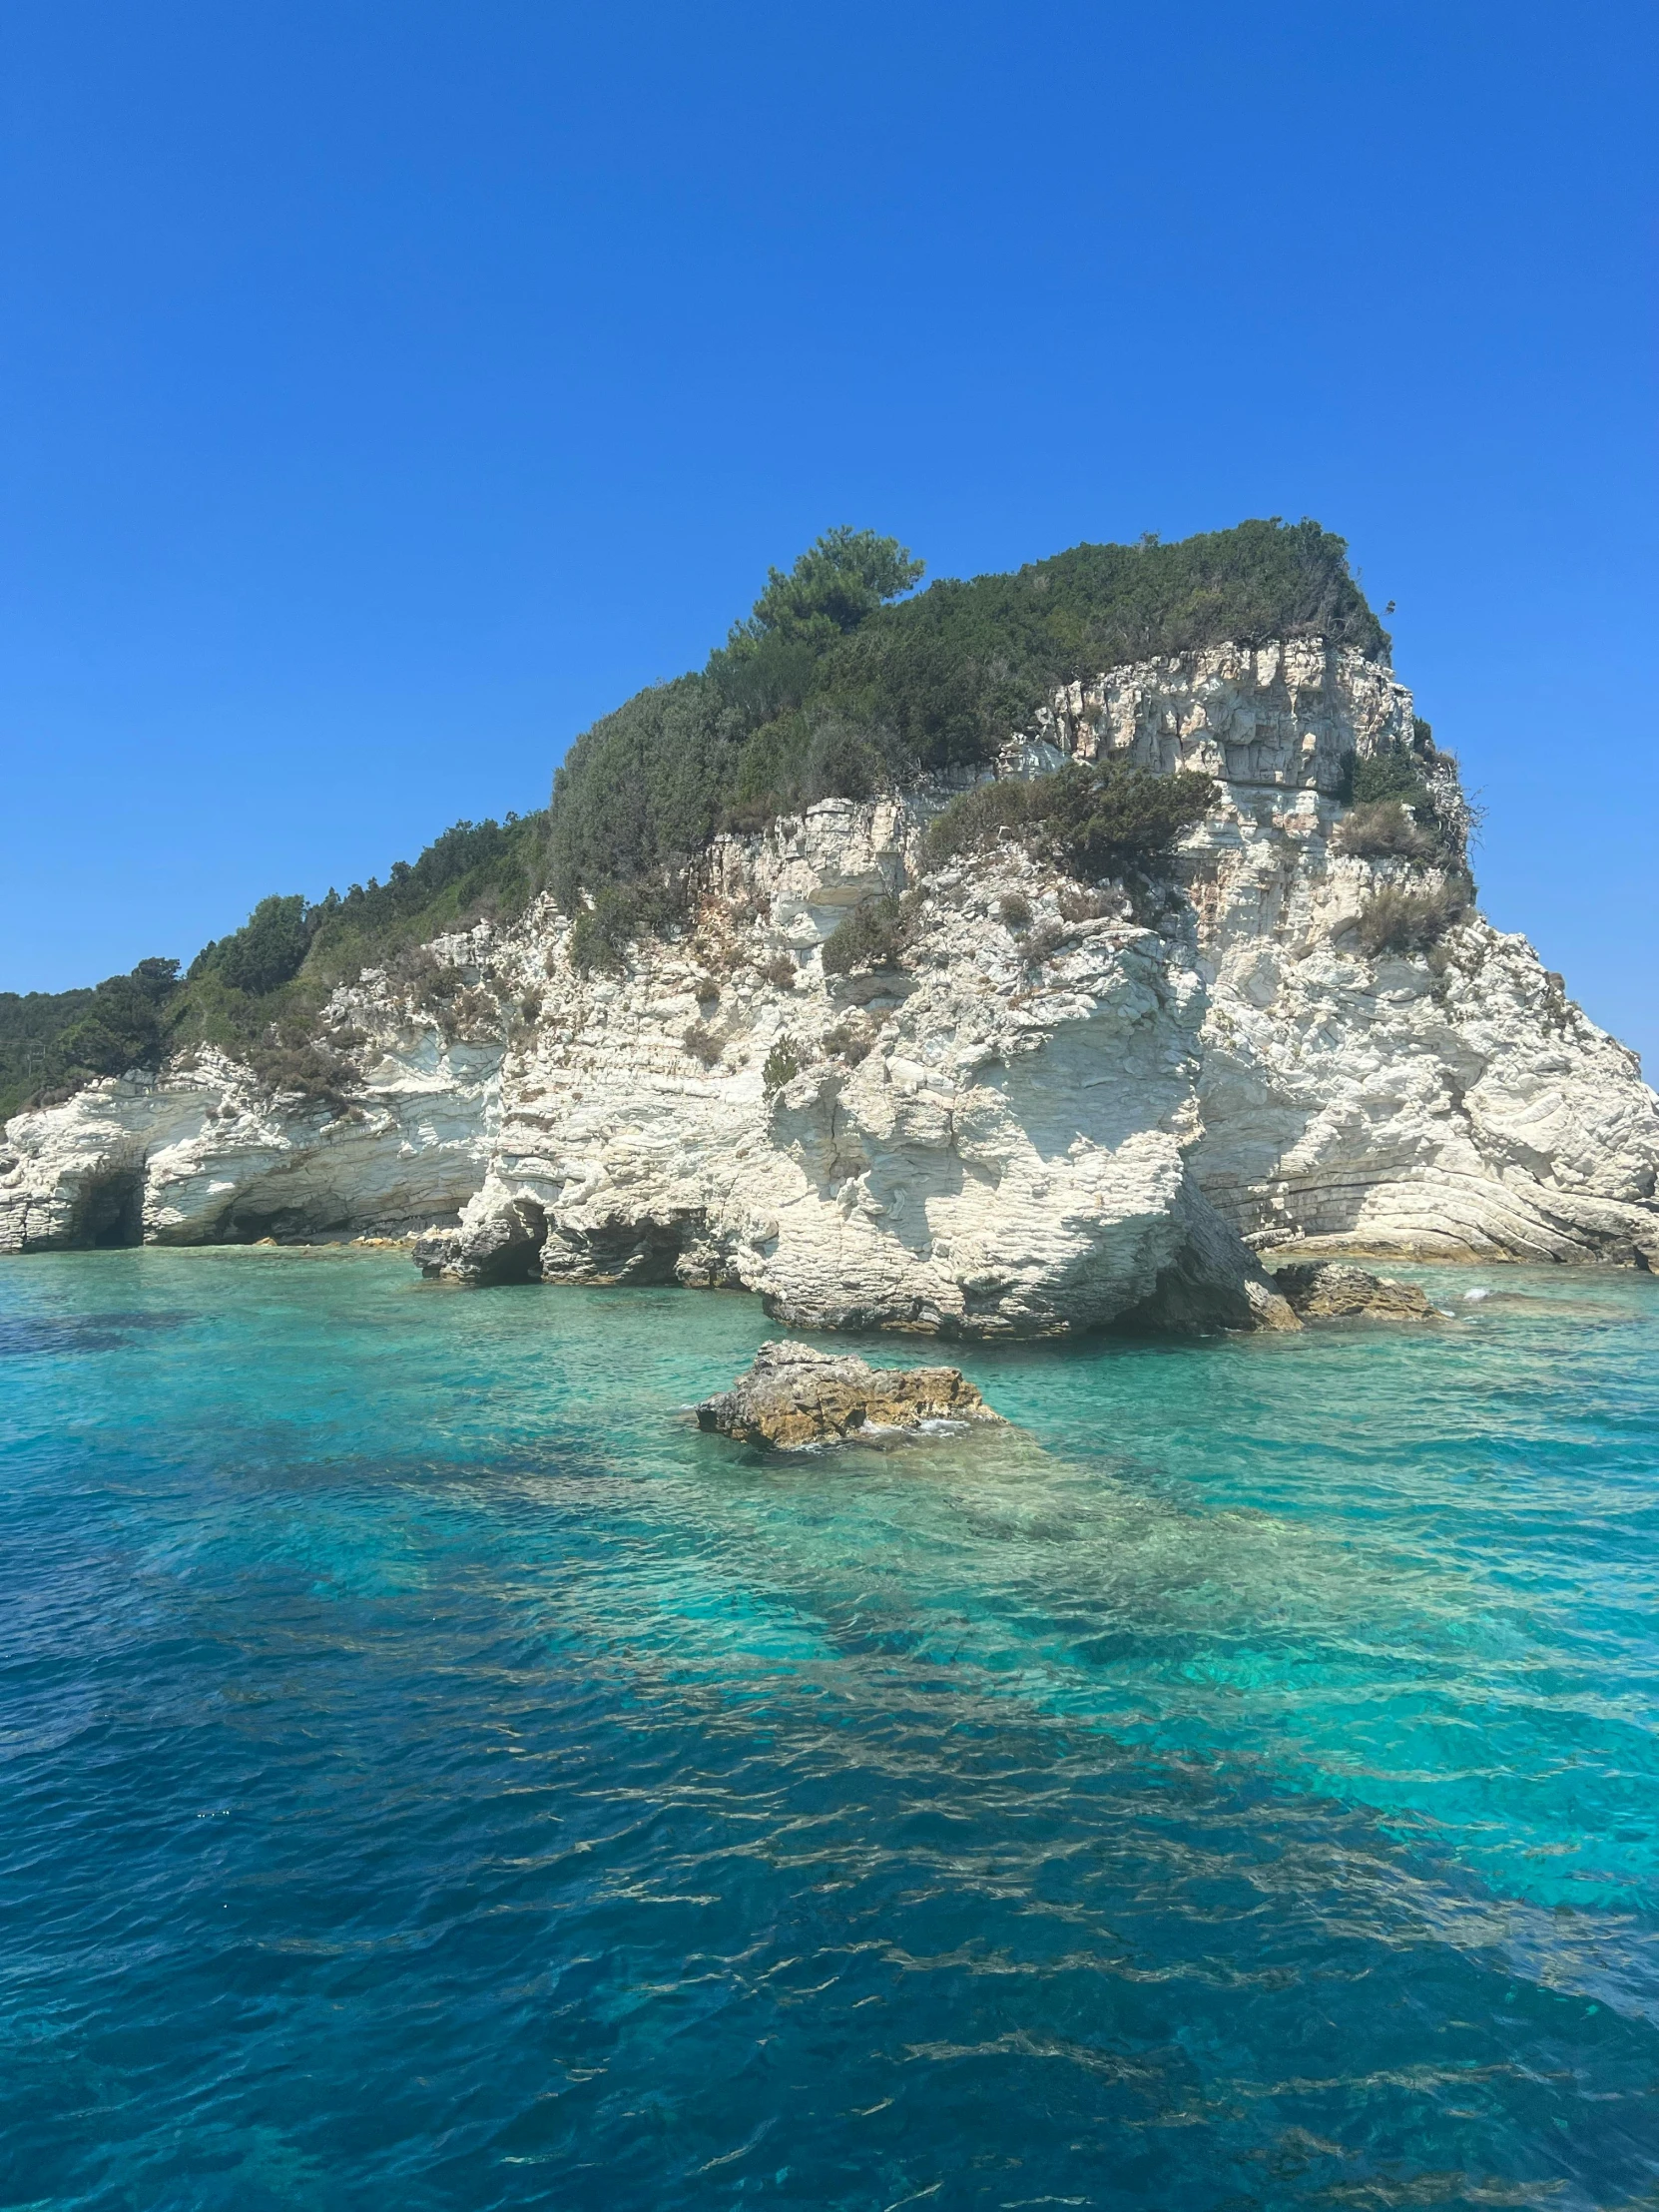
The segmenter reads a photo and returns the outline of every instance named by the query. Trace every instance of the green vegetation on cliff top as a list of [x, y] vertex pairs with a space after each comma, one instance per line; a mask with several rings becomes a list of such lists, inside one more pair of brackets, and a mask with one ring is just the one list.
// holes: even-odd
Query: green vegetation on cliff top
[[1259, 520], [1170, 544], [1082, 545], [1009, 574], [939, 581], [909, 597], [922, 569], [895, 540], [844, 528], [827, 533], [785, 573], [774, 569], [760, 598], [702, 670], [642, 692], [577, 738], [555, 779], [551, 813], [454, 827], [387, 878], [311, 903], [296, 895], [264, 898], [241, 930], [204, 948], [179, 982], [176, 962], [151, 960], [90, 990], [0, 995], [0, 1113], [193, 1043], [217, 1043], [320, 1091], [326, 1072], [307, 1065], [317, 1012], [333, 986], [486, 914], [507, 919], [545, 887], [581, 916], [579, 953], [591, 959], [677, 911], [685, 869], [722, 829], [748, 829], [825, 797], [863, 798], [934, 769], [983, 763], [1061, 683], [1135, 660], [1213, 644], [1315, 634], [1385, 660], [1389, 641], [1348, 570], [1346, 542], [1311, 521]]
[[395, 862], [385, 883], [370, 882], [312, 903], [298, 896], [265, 898], [240, 930], [203, 948], [179, 982], [177, 960], [145, 960], [130, 975], [110, 978], [92, 990], [0, 995], [0, 1122], [28, 1100], [66, 1095], [94, 1075], [119, 1073], [195, 1044], [217, 1044], [302, 1090], [326, 1094], [330, 1069], [313, 1044], [316, 1014], [333, 988], [370, 965], [385, 967], [441, 933], [488, 915], [511, 916], [541, 889], [545, 874], [546, 815], [456, 824], [411, 863]]
[[896, 541], [849, 529], [829, 533], [768, 589], [702, 671], [640, 693], [577, 739], [554, 782], [550, 843], [551, 887], [570, 911], [593, 899], [625, 932], [656, 919], [685, 867], [721, 829], [746, 829], [828, 797], [861, 798], [930, 770], [983, 763], [1046, 702], [1056, 685], [1133, 661], [1213, 644], [1316, 634], [1385, 659], [1389, 641], [1348, 570], [1346, 542], [1311, 521], [1262, 520], [1168, 544], [1082, 545], [1009, 574], [940, 582], [892, 604], [920, 572]]

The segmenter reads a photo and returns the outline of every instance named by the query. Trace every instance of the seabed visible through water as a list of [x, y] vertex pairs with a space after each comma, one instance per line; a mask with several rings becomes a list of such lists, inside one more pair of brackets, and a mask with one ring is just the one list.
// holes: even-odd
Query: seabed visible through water
[[1454, 1318], [1432, 1329], [1352, 1326], [1278, 1338], [950, 1352], [1021, 1431], [767, 1460], [697, 1431], [684, 1408], [737, 1374], [772, 1327], [746, 1297], [668, 1292], [443, 1291], [389, 1252], [118, 1252], [34, 1258], [0, 1267], [0, 2207], [120, 2212], [710, 2206], [1222, 2208], [1659, 2205], [1659, 1282], [1597, 1271], [1412, 1270]]

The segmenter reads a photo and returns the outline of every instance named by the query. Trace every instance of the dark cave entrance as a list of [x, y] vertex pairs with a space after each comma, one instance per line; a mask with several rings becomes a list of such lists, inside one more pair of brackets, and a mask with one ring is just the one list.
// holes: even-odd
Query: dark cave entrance
[[544, 1209], [531, 1199], [521, 1198], [508, 1205], [491, 1225], [491, 1238], [486, 1247], [478, 1252], [474, 1261], [476, 1283], [482, 1286], [535, 1283], [541, 1281], [541, 1256], [547, 1237], [547, 1223]]
[[83, 1187], [76, 1207], [72, 1241], [79, 1249], [112, 1249], [136, 1247], [142, 1243], [144, 1180], [142, 1164], [104, 1170], [90, 1178]]

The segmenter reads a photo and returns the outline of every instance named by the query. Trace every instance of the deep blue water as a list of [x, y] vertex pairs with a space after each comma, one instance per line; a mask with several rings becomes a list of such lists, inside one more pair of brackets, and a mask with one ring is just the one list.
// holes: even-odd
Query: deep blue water
[[1513, 1269], [1423, 1275], [1458, 1319], [1436, 1329], [961, 1356], [1022, 1433], [767, 1462], [694, 1430], [681, 1407], [737, 1372], [769, 1327], [750, 1300], [697, 1294], [439, 1290], [393, 1255], [110, 1252], [0, 1265], [0, 2203], [9, 2208], [835, 2207], [1382, 2208], [1659, 2206], [1659, 1281]]

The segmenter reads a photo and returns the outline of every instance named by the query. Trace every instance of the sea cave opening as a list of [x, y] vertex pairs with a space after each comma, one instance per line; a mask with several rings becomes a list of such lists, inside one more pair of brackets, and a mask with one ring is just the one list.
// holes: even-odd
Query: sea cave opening
[[142, 1164], [110, 1168], [90, 1178], [83, 1188], [76, 1209], [71, 1243], [79, 1249], [111, 1249], [137, 1247], [142, 1243], [144, 1180]]

